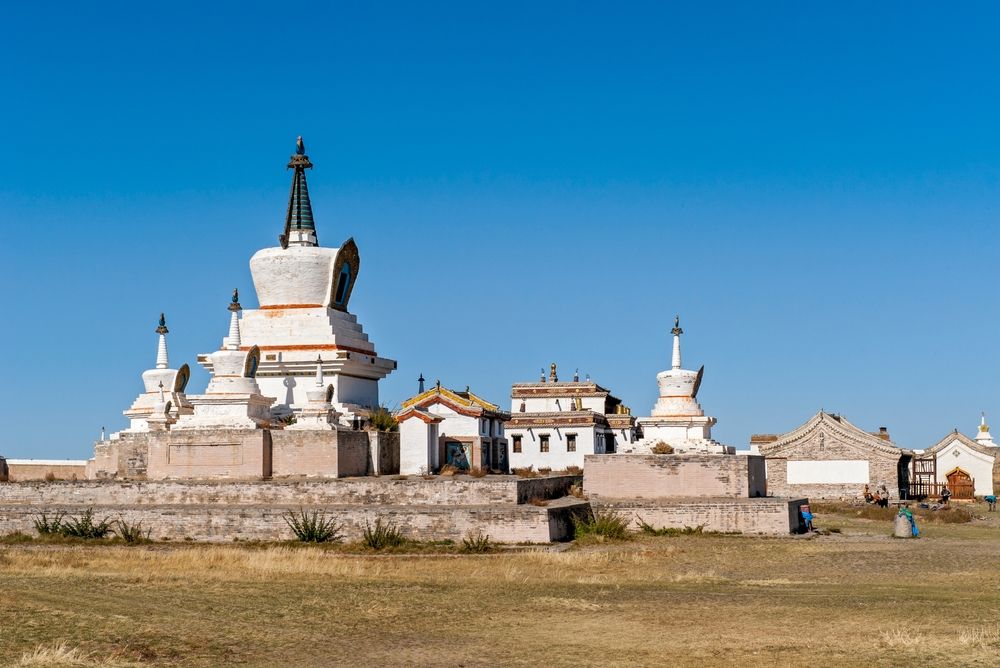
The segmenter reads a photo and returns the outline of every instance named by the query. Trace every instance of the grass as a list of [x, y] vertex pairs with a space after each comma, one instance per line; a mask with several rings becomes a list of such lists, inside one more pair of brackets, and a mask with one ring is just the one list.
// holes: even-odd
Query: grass
[[[972, 512], [989, 519], [955, 524], [926, 521], [921, 541], [890, 540], [890, 521], [859, 518], [849, 513], [818, 512], [817, 524], [841, 527], [842, 534], [795, 538], [679, 535], [668, 539], [636, 533], [631, 541], [584, 544], [534, 551], [460, 555], [460, 545], [441, 555], [407, 543], [407, 553], [373, 552], [358, 545], [162, 544], [130, 546], [104, 541], [6, 543], [0, 550], [0, 630], [0, 665], [161, 666], [276, 665], [545, 666], [649, 666], [994, 665], [1000, 646], [1000, 575], [994, 560], [1000, 549], [1000, 513]], [[442, 620], [460, 620], [442, 633]], [[58, 663], [59, 652], [77, 663]], [[21, 659], [38, 653], [42, 658], [31, 663]]]
[[655, 536], [672, 536], [699, 535], [703, 533], [704, 526], [700, 525], [693, 527], [686, 526], [682, 528], [670, 527], [656, 527], [640, 519], [639, 526], [640, 530], [645, 534]]
[[463, 540], [463, 551], [470, 553], [485, 553], [489, 552], [494, 548], [489, 535], [484, 533], [480, 530], [470, 531]]
[[[898, 514], [898, 507], [894, 505], [884, 508], [878, 506], [874, 504], [854, 504], [839, 502], [820, 502], [811, 504], [813, 512], [819, 514], [838, 514], [873, 520], [892, 520]], [[940, 523], [967, 523], [971, 521], [973, 516], [971, 511], [967, 508], [956, 504], [938, 510], [934, 510], [921, 508], [917, 502], [909, 502], [909, 507], [918, 520]]]

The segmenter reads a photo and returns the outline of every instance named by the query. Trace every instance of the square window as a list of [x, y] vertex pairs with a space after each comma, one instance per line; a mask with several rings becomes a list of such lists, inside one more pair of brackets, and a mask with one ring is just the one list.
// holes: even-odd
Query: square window
[[549, 452], [549, 435], [540, 435], [540, 452], [545, 453]]

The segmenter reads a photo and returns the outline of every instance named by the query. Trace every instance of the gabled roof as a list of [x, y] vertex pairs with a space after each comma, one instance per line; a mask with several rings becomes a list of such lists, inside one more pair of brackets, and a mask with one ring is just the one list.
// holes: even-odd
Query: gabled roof
[[935, 455], [952, 443], [957, 440], [963, 445], [972, 450], [988, 456], [995, 457], [1000, 449], [982, 445], [955, 429], [940, 440], [934, 445], [924, 451], [925, 455]]
[[459, 392], [438, 385], [403, 402], [402, 409], [413, 407], [425, 408], [437, 404], [443, 404], [461, 414], [469, 416], [479, 416], [485, 413], [495, 416], [501, 419], [508, 419], [509, 415], [498, 406], [483, 399], [470, 391]]
[[415, 407], [411, 407], [396, 414], [396, 420], [401, 423], [411, 418], [417, 418], [426, 423], [437, 423], [442, 422], [444, 418]]
[[865, 431], [849, 422], [843, 417], [819, 411], [801, 426], [772, 440], [751, 436], [751, 443], [757, 444], [760, 453], [766, 457], [779, 457], [798, 442], [821, 430], [835, 435], [843, 441], [860, 449], [872, 451], [887, 456], [897, 457], [906, 454], [912, 454], [911, 451], [896, 447], [884, 438]]

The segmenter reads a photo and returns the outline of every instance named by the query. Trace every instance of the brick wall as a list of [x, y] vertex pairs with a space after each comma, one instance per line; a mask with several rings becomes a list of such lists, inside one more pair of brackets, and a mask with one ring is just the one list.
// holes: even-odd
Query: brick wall
[[86, 478], [86, 465], [33, 463], [23, 463], [7, 462], [6, 467], [8, 478], [13, 481], [37, 481], [44, 480], [49, 473], [59, 480], [82, 480]]
[[632, 519], [632, 527], [638, 529], [641, 520], [657, 528], [665, 527], [678, 528], [702, 526], [704, 531], [730, 532], [770, 535], [785, 535], [800, 531], [799, 505], [808, 502], [804, 499], [791, 500], [785, 499], [764, 498], [750, 499], [677, 500], [662, 502], [635, 500], [591, 500], [595, 509], [617, 512]]
[[642, 498], [649, 499], [711, 497], [745, 498], [751, 496], [765, 496], [766, 482], [763, 467], [763, 458], [755, 455], [661, 455], [616, 454], [612, 455], [586, 455], [584, 471], [584, 493], [603, 498]]
[[564, 496], [570, 485], [580, 480], [580, 476], [555, 476], [550, 478], [520, 479], [510, 476], [490, 476], [479, 479], [458, 476], [399, 480], [373, 477], [329, 480], [213, 481], [120, 481], [36, 482], [12, 483], [0, 486], [0, 505], [31, 505], [39, 507], [70, 504], [100, 506], [193, 505], [262, 506], [274, 505], [307, 506], [366, 504], [411, 505], [459, 504], [470, 505], [522, 504], [534, 497], [549, 499]]
[[385, 478], [353, 480], [228, 482], [150, 481], [110, 481], [9, 483], [0, 486], [0, 535], [17, 530], [33, 534], [33, 519], [40, 512], [66, 512], [74, 516], [92, 507], [98, 517], [122, 517], [131, 522], [142, 521], [156, 539], [225, 541], [240, 540], [286, 540], [292, 537], [282, 515], [301, 508], [323, 510], [342, 524], [349, 540], [359, 538], [366, 522], [379, 517], [396, 522], [407, 536], [424, 540], [462, 539], [469, 531], [481, 530], [499, 542], [546, 542], [570, 537], [571, 515], [588, 506], [576, 498], [559, 499], [544, 507], [516, 503], [530, 491], [557, 493], [557, 485], [550, 480], [482, 479], [389, 480]]

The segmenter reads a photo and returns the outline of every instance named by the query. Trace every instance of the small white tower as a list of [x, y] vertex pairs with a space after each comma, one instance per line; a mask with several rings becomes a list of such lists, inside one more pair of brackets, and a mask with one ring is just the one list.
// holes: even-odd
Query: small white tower
[[975, 440], [981, 445], [992, 447], [996, 447], [996, 444], [993, 442], [989, 426], [986, 421], [984, 411], [981, 415], [981, 420]]
[[[170, 369], [166, 336], [169, 332], [166, 324], [165, 315], [161, 312], [156, 330], [158, 340], [155, 367], [143, 372], [142, 377], [144, 391], [123, 414], [130, 419], [130, 425], [126, 432], [143, 432], [149, 430], [149, 419], [155, 414], [163, 425], [174, 422], [179, 416], [191, 413], [193, 409], [185, 394], [186, 386], [190, 376], [190, 370], [186, 363], [178, 369]], [[166, 409], [165, 414], [156, 414], [156, 406], [162, 392]]]

